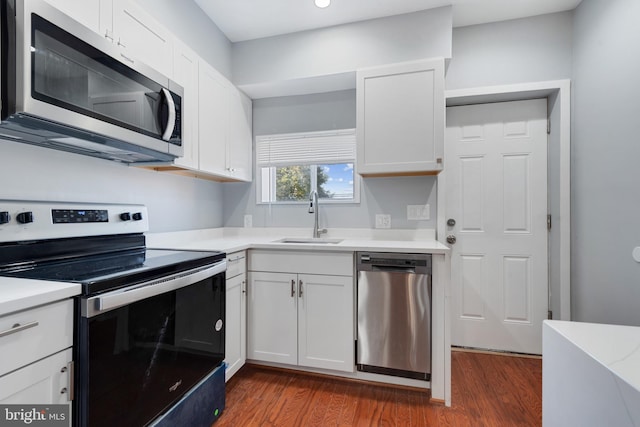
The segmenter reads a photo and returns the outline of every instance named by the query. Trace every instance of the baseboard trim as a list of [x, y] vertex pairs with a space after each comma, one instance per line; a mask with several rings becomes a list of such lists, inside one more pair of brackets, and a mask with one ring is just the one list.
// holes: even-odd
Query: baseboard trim
[[467, 347], [458, 347], [452, 346], [451, 348], [452, 352], [465, 352], [483, 354], [503, 356], [510, 357], [514, 357], [534, 359], [542, 359], [542, 356], [540, 355], [521, 353], [503, 351], [484, 349], [475, 348]]

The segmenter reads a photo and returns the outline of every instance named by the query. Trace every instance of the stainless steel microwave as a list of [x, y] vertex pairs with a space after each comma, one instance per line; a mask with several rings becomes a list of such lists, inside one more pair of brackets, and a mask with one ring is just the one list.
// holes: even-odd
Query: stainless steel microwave
[[158, 72], [138, 61], [103, 37], [80, 24], [42, 0], [1, 0], [1, 108], [0, 139], [29, 143], [126, 163], [147, 163], [168, 162], [183, 155], [182, 138], [182, 108], [183, 88]]

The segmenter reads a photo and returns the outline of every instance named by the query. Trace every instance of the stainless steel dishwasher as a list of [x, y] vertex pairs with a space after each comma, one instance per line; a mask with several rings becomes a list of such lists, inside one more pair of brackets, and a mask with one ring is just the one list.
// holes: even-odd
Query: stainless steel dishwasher
[[431, 369], [431, 279], [432, 263], [430, 254], [377, 253], [370, 252], [357, 252], [357, 259], [357, 347], [356, 364], [359, 371], [390, 375], [430, 381]]

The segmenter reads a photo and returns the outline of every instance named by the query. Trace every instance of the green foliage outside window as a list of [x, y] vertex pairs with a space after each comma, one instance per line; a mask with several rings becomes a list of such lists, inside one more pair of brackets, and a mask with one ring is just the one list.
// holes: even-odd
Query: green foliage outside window
[[[311, 189], [311, 178], [312, 166], [294, 165], [296, 166], [276, 167], [276, 201], [303, 201], [308, 200]], [[317, 189], [319, 198], [331, 198], [333, 194], [324, 187], [328, 181], [329, 177], [323, 167], [313, 167], [317, 172]]]

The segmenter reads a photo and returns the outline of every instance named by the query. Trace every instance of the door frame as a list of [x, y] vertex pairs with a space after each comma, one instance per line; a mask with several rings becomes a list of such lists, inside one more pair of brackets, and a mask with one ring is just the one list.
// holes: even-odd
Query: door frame
[[[548, 117], [551, 129], [549, 136], [549, 151], [552, 152], [552, 148], [559, 153], [557, 176], [550, 172], [551, 162], [548, 167], [548, 195], [551, 188], [557, 189], [559, 202], [557, 206], [550, 206], [549, 211], [560, 219], [554, 222], [549, 237], [549, 288], [550, 308], [553, 319], [571, 320], [570, 278], [571, 280], [571, 243], [570, 239], [571, 213], [571, 165], [570, 150], [571, 128], [570, 101], [571, 83], [569, 79], [562, 80], [451, 90], [445, 91], [446, 107], [475, 104], [480, 104], [541, 98], [547, 98]], [[438, 176], [437, 183], [437, 240], [445, 245], [446, 225], [446, 157], [445, 166]], [[550, 254], [559, 254], [559, 265], [555, 266]]]

